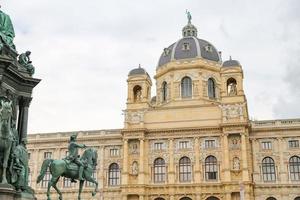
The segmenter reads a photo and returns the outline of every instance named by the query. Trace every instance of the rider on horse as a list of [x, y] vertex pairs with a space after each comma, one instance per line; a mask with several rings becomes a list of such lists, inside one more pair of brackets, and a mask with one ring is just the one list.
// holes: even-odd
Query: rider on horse
[[[84, 180], [83, 176], [84, 164], [80, 159], [80, 157], [78, 153], [78, 148], [86, 148], [86, 145], [82, 144], [78, 144], [76, 141], [77, 137], [77, 135], [72, 135], [70, 138], [70, 140], [68, 148], [69, 154], [65, 159], [76, 164], [79, 166], [79, 180]], [[75, 182], [73, 179], [72, 182]]]

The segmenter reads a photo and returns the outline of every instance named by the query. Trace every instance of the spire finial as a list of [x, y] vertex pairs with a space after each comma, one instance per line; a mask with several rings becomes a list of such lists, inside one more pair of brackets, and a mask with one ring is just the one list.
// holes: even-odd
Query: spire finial
[[232, 60], [231, 54], [229, 57], [229, 60]]
[[192, 17], [190, 11], [186, 10], [187, 20], [188, 18], [188, 24], [191, 24]]
[[139, 64], [138, 68], [141, 68], [141, 64]]

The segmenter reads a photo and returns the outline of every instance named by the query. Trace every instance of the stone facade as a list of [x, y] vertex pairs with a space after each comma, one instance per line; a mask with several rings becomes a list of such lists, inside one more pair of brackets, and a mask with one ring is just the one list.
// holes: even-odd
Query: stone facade
[[[85, 131], [79, 132], [78, 142], [97, 148], [99, 157], [95, 174], [100, 186], [100, 191], [94, 199], [111, 200], [242, 200], [300, 200], [300, 150], [299, 146], [300, 134], [300, 119], [289, 120], [249, 121], [247, 102], [243, 87], [243, 73], [242, 66], [236, 61], [230, 60], [223, 63], [219, 60], [215, 48], [204, 40], [199, 40], [193, 36], [188, 36], [163, 51], [160, 63], [156, 70], [155, 80], [156, 84], [156, 97], [151, 96], [152, 81], [147, 72], [140, 67], [131, 71], [128, 76], [128, 96], [124, 113], [124, 128], [113, 130]], [[30, 134], [28, 148], [30, 153], [31, 185], [35, 190], [38, 199], [46, 199], [46, 182], [37, 185], [35, 182], [43, 160], [50, 157], [56, 159], [65, 157], [69, 138], [72, 133]], [[65, 199], [76, 199], [78, 187], [68, 181], [61, 179], [58, 185], [62, 190]], [[83, 199], [92, 199], [91, 194], [93, 187], [87, 185], [84, 190]], [[187, 54], [186, 51], [197, 51], [198, 53], [191, 52]], [[183, 47], [176, 48], [182, 43]]]

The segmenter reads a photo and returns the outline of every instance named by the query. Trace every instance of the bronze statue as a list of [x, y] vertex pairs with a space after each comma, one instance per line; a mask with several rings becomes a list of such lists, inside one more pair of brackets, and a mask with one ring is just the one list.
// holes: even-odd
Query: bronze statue
[[[9, 46], [10, 48], [15, 50], [15, 46], [13, 42], [13, 40], [15, 36], [13, 25], [9, 16], [0, 10], [0, 50], [5, 45]], [[1, 9], [1, 5], [0, 7]]]
[[[51, 186], [56, 190], [59, 195], [59, 200], [62, 200], [62, 192], [58, 189], [56, 185], [61, 175], [62, 176], [68, 178], [80, 180], [80, 185], [79, 189], [78, 200], [80, 200], [84, 181], [88, 181], [95, 184], [95, 189], [92, 193], [93, 196], [95, 196], [98, 189], [98, 183], [92, 176], [95, 168], [97, 164], [97, 152], [95, 149], [91, 148], [86, 149], [81, 157], [79, 159], [78, 152], [78, 148], [85, 148], [85, 145], [81, 145], [76, 143], [76, 135], [72, 135], [69, 146], [69, 151], [70, 155], [66, 158], [61, 160], [46, 159], [43, 163], [41, 168], [40, 173], [37, 179], [38, 184], [44, 177], [49, 167], [52, 178], [48, 183], [47, 196], [47, 200], [51, 200], [50, 195], [50, 190]], [[80, 175], [80, 168], [83, 169], [83, 173]]]
[[25, 68], [30, 75], [31, 77], [34, 74], [35, 70], [34, 66], [32, 65], [32, 61], [30, 59], [31, 52], [30, 51], [26, 51], [26, 52], [19, 55], [18, 59], [18, 63]]

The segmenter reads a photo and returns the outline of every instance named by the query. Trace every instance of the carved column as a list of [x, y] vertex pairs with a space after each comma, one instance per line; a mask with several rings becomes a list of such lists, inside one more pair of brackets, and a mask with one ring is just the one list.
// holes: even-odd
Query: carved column
[[22, 97], [22, 99], [19, 108], [19, 118], [18, 127], [20, 139], [20, 142], [23, 138], [27, 138], [27, 134], [28, 118], [29, 106], [32, 99], [31, 97]]
[[195, 154], [195, 166], [194, 170], [195, 176], [194, 175], [195, 179], [194, 182], [197, 183], [199, 183], [201, 178], [200, 169], [200, 153], [199, 148], [200, 150], [199, 142], [199, 138], [195, 138], [195, 148], [194, 146], [195, 150], [194, 148]]
[[279, 173], [278, 172], [279, 177], [279, 181], [281, 181], [283, 183], [287, 182], [288, 178], [285, 165], [284, 162], [284, 158], [283, 160], [284, 155], [283, 154], [284, 150], [284, 146], [285, 146], [283, 142], [284, 139], [282, 138], [278, 138], [278, 151], [280, 156], [280, 160]]
[[[144, 184], [144, 139], [140, 139], [140, 150], [139, 165], [139, 177], [138, 175], [139, 184]], [[141, 200], [141, 195], [140, 198]]]
[[223, 157], [224, 165], [224, 180], [225, 182], [229, 182], [231, 181], [230, 166], [230, 158], [229, 153], [228, 138], [228, 134], [224, 134], [223, 137], [223, 151], [224, 149], [223, 153], [224, 159]]
[[169, 165], [168, 170], [169, 168], [168, 174], [168, 178], [169, 184], [171, 184], [175, 182], [175, 178], [174, 163], [174, 150], [173, 148], [174, 144], [173, 139], [170, 139], [169, 142]]
[[247, 145], [245, 133], [241, 133], [241, 141], [242, 157], [242, 168], [243, 172], [242, 170], [243, 181], [249, 181], [248, 165], [247, 154]]
[[128, 183], [128, 141], [129, 140], [125, 139], [123, 141], [123, 166], [122, 181], [122, 185], [127, 185]]

